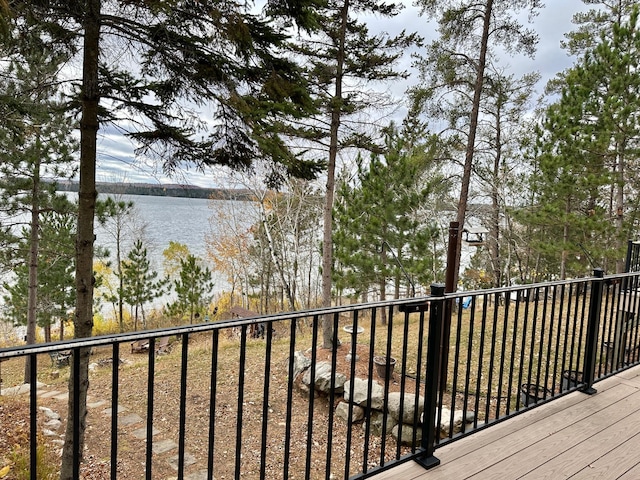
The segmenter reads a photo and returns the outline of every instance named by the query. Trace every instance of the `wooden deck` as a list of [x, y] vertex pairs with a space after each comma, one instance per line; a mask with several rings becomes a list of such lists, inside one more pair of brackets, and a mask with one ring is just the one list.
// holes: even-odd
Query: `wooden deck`
[[529, 480], [570, 478], [575, 479], [640, 479], [640, 367], [636, 367], [594, 384], [598, 392], [592, 396], [575, 392], [461, 440], [437, 449], [435, 454], [442, 464], [430, 470], [425, 470], [413, 461], [375, 476], [375, 480], [391, 479], [414, 480], [461, 479], [525, 479]]

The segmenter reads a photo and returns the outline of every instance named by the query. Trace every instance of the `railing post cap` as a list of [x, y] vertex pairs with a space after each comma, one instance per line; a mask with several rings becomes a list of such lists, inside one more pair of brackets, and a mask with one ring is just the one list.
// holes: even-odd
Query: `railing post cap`
[[594, 276], [598, 278], [603, 278], [604, 276], [604, 270], [605, 269], [597, 267], [599, 268], [595, 268], [593, 271]]
[[439, 283], [433, 283], [435, 284], [431, 284], [431, 295], [434, 296], [443, 296], [445, 292], [445, 284]]

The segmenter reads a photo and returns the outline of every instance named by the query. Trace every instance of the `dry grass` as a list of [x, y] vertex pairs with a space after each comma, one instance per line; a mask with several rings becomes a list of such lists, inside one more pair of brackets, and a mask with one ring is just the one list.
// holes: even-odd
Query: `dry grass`
[[[188, 347], [185, 436], [186, 451], [198, 461], [187, 468], [186, 474], [205, 469], [209, 451], [210, 400], [215, 399], [214, 432], [214, 473], [217, 479], [233, 478], [236, 464], [236, 445], [240, 445], [240, 463], [244, 478], [258, 478], [261, 461], [261, 439], [265, 409], [267, 438], [265, 466], [266, 478], [282, 478], [286, 467], [290, 478], [324, 478], [328, 450], [331, 456], [330, 469], [337, 479], [345, 475], [345, 456], [350, 458], [350, 474], [358, 473], [366, 461], [368, 468], [379, 464], [381, 438], [371, 437], [367, 460], [363, 455], [365, 438], [363, 424], [349, 426], [339, 418], [334, 418], [332, 440], [327, 440], [329, 414], [341, 398], [313, 397], [296, 388], [290, 397], [288, 391], [290, 325], [283, 323], [276, 326], [271, 353], [268, 399], [264, 394], [266, 359], [266, 340], [247, 339], [244, 369], [240, 368], [240, 340], [222, 332], [215, 353], [211, 334], [192, 335]], [[487, 421], [504, 413], [508, 402], [513, 410], [522, 380], [541, 377], [548, 387], [558, 389], [560, 363], [545, 360], [570, 354], [571, 342], [565, 344], [566, 325], [558, 321], [562, 311], [559, 304], [535, 311], [524, 304], [516, 312], [513, 304], [507, 306], [477, 303], [475, 310], [466, 309], [456, 313], [452, 319], [451, 344], [448, 368], [448, 388], [442, 404], [451, 405], [453, 396], [457, 410], [463, 408], [463, 393], [468, 392], [468, 409], [477, 411], [479, 422]], [[411, 314], [405, 324], [403, 314], [394, 314], [391, 333], [388, 325], [376, 324], [374, 339], [370, 317], [362, 314], [357, 323], [365, 329], [356, 339], [358, 359], [353, 374], [361, 379], [369, 376], [369, 344], [374, 343], [373, 355], [385, 355], [390, 341], [392, 355], [398, 359], [395, 376], [388, 389], [422, 393], [425, 385], [415, 382], [415, 376], [424, 377], [427, 333], [419, 314]], [[158, 357], [155, 364], [153, 425], [161, 432], [153, 439], [179, 440], [182, 345], [176, 341], [170, 354]], [[132, 354], [122, 345], [118, 404], [145, 418], [147, 409], [148, 357], [143, 354]], [[87, 437], [88, 452], [86, 478], [107, 478], [110, 450], [110, 418], [102, 412], [106, 407], [89, 411]], [[140, 424], [118, 428], [118, 478], [139, 479], [144, 473], [145, 443], [131, 434]], [[93, 398], [111, 401], [111, 349], [103, 348], [97, 351], [91, 361], [106, 364], [92, 373], [89, 394]], [[61, 369], [57, 379], [47, 357], [39, 360], [38, 380], [52, 388], [65, 389], [69, 367]], [[341, 329], [352, 321], [348, 318], [340, 318], [339, 337], [343, 342], [336, 355], [337, 369], [348, 377], [352, 375], [351, 364], [345, 358], [351, 347], [351, 337]], [[21, 383], [22, 361], [12, 360], [1, 364], [5, 386]], [[153, 478], [168, 478], [175, 475], [165, 455], [154, 455]], [[311, 353], [312, 342], [311, 327], [296, 329], [295, 350]], [[395, 442], [389, 437], [385, 439], [387, 460], [399, 453]], [[67, 404], [44, 398], [40, 403], [49, 404], [64, 416]], [[318, 347], [315, 351], [318, 361], [332, 361], [331, 352]], [[212, 362], [217, 376], [213, 398], [211, 387]], [[288, 431], [291, 436], [290, 450], [286, 453], [284, 440]], [[582, 360], [574, 347], [572, 365]], [[420, 334], [423, 339], [420, 359], [418, 354]], [[242, 374], [245, 378], [241, 386], [238, 380]], [[347, 453], [347, 437], [352, 445]], [[308, 424], [311, 402], [313, 410]]]
[[[239, 339], [221, 335], [216, 356], [212, 354], [212, 334], [199, 334], [191, 337], [188, 348], [185, 438], [186, 452], [199, 461], [185, 470], [187, 474], [206, 468], [210, 414], [212, 358], [217, 372], [215, 388], [215, 440], [213, 448], [215, 459], [214, 473], [217, 479], [234, 478], [237, 442], [241, 450], [241, 468], [246, 478], [257, 478], [259, 474], [264, 407], [268, 412], [266, 426], [269, 440], [266, 449], [265, 469], [267, 478], [282, 478], [285, 464], [290, 478], [306, 478], [305, 470], [309, 470], [308, 478], [323, 478], [329, 445], [331, 450], [331, 471], [338, 478], [343, 476], [348, 425], [342, 420], [334, 417], [333, 438], [328, 443], [327, 435], [329, 412], [342, 398], [337, 395], [332, 406], [328, 397], [315, 395], [313, 399], [312, 436], [308, 436], [310, 394], [296, 388], [288, 397], [288, 365], [289, 347], [288, 328], [279, 327], [274, 338], [269, 373], [270, 387], [265, 408], [264, 391], [266, 341], [261, 339], [247, 340], [242, 399], [239, 403], [240, 350]], [[153, 426], [161, 432], [154, 437], [179, 442], [179, 429], [182, 345], [176, 341], [170, 354], [157, 357], [155, 365]], [[119, 405], [145, 418], [147, 409], [148, 359], [147, 354], [133, 354], [123, 345], [120, 350], [123, 362], [119, 371]], [[89, 410], [87, 437], [88, 465], [83, 471], [86, 479], [108, 478], [110, 451], [110, 417], [103, 412], [109, 405]], [[118, 442], [118, 478], [140, 479], [144, 471], [145, 442], [134, 437], [132, 431], [144, 425], [119, 426]], [[106, 399], [110, 403], [112, 379], [109, 348], [99, 348], [90, 361], [103, 365], [90, 374], [90, 400]], [[48, 385], [47, 390], [66, 390], [69, 367], [57, 369], [50, 366], [50, 360], [44, 356], [39, 359], [38, 380]], [[361, 470], [363, 461], [364, 428], [355, 424], [351, 431], [351, 475]], [[2, 363], [2, 375], [6, 386], [21, 383], [22, 361], [17, 359]], [[359, 337], [355, 375], [365, 379], [368, 375], [369, 349]], [[154, 455], [153, 478], [168, 478], [176, 474], [167, 461], [170, 455]], [[336, 357], [337, 370], [350, 377], [352, 365], [345, 359], [352, 346], [344, 337]], [[311, 344], [310, 328], [305, 327], [297, 333], [296, 350], [310, 352]], [[379, 462], [380, 438], [370, 438], [369, 469]], [[66, 403], [53, 399], [39, 399], [39, 405], [48, 405], [65, 417]], [[317, 360], [331, 362], [331, 351], [318, 348], [316, 352]], [[387, 460], [395, 455], [396, 445], [389, 436], [386, 441], [388, 447]], [[400, 376], [396, 374], [389, 386], [390, 391], [400, 389]], [[290, 451], [286, 455], [284, 440], [288, 431], [291, 437]], [[403, 386], [410, 390], [416, 388], [414, 379], [406, 379]], [[25, 406], [28, 398], [20, 397]], [[307, 444], [311, 455], [306, 458]], [[55, 454], [59, 448], [50, 446]]]

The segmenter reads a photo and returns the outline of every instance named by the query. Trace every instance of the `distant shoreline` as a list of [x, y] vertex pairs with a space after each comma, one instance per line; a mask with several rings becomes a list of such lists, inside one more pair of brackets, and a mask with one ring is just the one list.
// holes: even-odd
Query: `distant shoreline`
[[[191, 185], [173, 184], [122, 183], [114, 182], [96, 182], [96, 188], [99, 194], [117, 194], [140, 195], [195, 198], [208, 199], [233, 200], [246, 201], [250, 200], [253, 196], [249, 190], [243, 189], [228, 189], [206, 188]], [[55, 182], [59, 191], [78, 192], [79, 182], [63, 180]]]

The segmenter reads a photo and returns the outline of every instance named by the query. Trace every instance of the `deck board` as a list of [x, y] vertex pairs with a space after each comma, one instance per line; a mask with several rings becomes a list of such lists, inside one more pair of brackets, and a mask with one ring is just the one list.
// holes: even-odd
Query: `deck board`
[[640, 464], [636, 464], [636, 466], [631, 469], [630, 469], [624, 474], [620, 476], [615, 480], [637, 480], [640, 476]]
[[571, 478], [577, 480], [588, 480], [596, 478], [609, 479], [614, 479], [619, 477], [640, 463], [640, 459], [637, 455], [640, 442], [640, 434], [636, 434], [628, 439], [624, 439], [621, 443], [616, 442], [615, 448], [609, 448], [614, 445], [600, 445], [600, 451], [596, 450], [593, 454], [594, 461], [585, 466], [583, 465]]
[[596, 383], [597, 394], [591, 396], [576, 391], [470, 436], [437, 449], [435, 454], [442, 464], [430, 470], [425, 470], [413, 461], [374, 476], [375, 480], [395, 479], [420, 480], [459, 479], [547, 479], [566, 478], [589, 479], [596, 478], [611, 479], [615, 478], [640, 479], [640, 456], [637, 451], [640, 440], [640, 367], [636, 367]]

